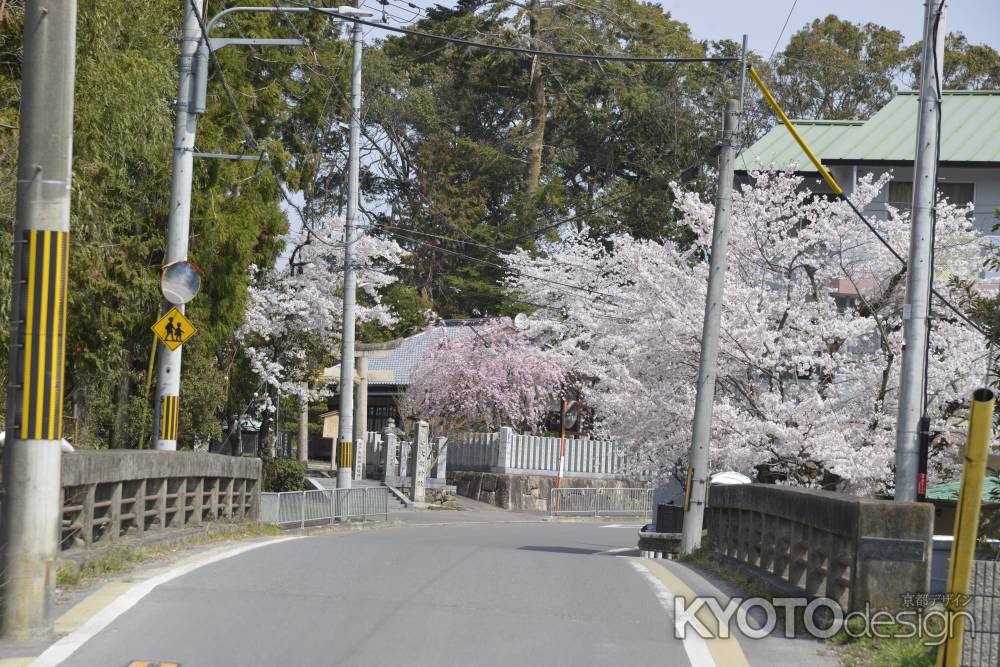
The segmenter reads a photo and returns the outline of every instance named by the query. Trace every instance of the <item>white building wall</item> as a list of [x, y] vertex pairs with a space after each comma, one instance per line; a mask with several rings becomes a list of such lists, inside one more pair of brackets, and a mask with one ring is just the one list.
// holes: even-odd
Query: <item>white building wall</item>
[[[994, 232], [993, 227], [1000, 222], [997, 216], [997, 211], [1000, 206], [1000, 168], [979, 168], [943, 167], [939, 170], [939, 182], [974, 183], [974, 208], [975, 225], [978, 231], [992, 239], [994, 244], [1000, 247], [1000, 232]], [[829, 170], [848, 194], [853, 191], [855, 178], [860, 178], [871, 172], [877, 177], [884, 173], [889, 172], [894, 180], [905, 181], [913, 181], [913, 167], [888, 167], [835, 165]], [[887, 212], [888, 186], [865, 208], [865, 214], [874, 217], [886, 216]], [[817, 178], [816, 182], [811, 178], [807, 179], [806, 186], [817, 192], [829, 192], [828, 188]], [[1000, 273], [996, 272], [984, 273], [982, 277], [992, 280], [1000, 279]]]

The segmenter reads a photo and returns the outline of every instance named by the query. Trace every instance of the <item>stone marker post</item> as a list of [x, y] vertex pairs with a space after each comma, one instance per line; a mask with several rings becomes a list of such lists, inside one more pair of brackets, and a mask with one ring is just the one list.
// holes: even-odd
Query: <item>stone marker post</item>
[[438, 436], [436, 446], [436, 461], [434, 469], [434, 478], [443, 482], [446, 480], [447, 464], [447, 442], [448, 438], [444, 436]]
[[497, 467], [494, 469], [490, 461], [486, 464], [491, 466], [491, 472], [505, 473], [514, 467], [513, 453], [514, 441], [516, 435], [513, 428], [509, 427], [501, 427], [499, 431], [498, 444]]
[[394, 473], [397, 453], [397, 436], [395, 430], [394, 420], [390, 418], [387, 425], [383, 431], [384, 446], [383, 451], [383, 480], [385, 484], [392, 486], [397, 484], [396, 477]]
[[414, 502], [425, 502], [425, 489], [427, 473], [427, 467], [429, 448], [429, 424], [425, 421], [418, 421], [413, 456], [414, 461], [411, 481], [411, 496]]

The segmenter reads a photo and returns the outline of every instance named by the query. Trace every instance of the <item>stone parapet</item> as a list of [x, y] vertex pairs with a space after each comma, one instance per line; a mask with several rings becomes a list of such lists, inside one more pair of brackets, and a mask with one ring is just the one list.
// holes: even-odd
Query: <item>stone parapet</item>
[[934, 513], [933, 505], [921, 503], [899, 503], [816, 490], [758, 484], [712, 486], [707, 510], [708, 548], [725, 557], [737, 560], [777, 576], [801, 589], [806, 595], [831, 598], [849, 610], [863, 610], [867, 602], [874, 609], [897, 609], [905, 596], [929, 591]]
[[149, 531], [201, 526], [210, 522], [256, 520], [259, 515], [261, 464], [259, 459], [194, 452], [175, 452], [144, 450], [101, 450], [63, 453], [61, 467], [62, 522], [61, 541], [63, 550], [114, 541], [128, 535], [140, 537]]

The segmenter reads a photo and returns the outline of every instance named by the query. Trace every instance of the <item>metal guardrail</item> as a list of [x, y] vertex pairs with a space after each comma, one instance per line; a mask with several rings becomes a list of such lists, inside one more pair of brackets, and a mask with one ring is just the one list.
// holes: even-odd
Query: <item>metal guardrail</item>
[[549, 515], [570, 515], [615, 516], [621, 515], [638, 516], [651, 516], [653, 501], [653, 490], [642, 488], [563, 488], [561, 489], [550, 489], [549, 506]]
[[262, 521], [285, 527], [296, 526], [300, 527], [329, 524], [334, 522], [355, 519], [367, 520], [380, 518], [387, 519], [389, 489], [382, 487], [362, 487], [349, 489], [297, 491], [276, 493], [272, 492], [261, 493], [260, 516]]

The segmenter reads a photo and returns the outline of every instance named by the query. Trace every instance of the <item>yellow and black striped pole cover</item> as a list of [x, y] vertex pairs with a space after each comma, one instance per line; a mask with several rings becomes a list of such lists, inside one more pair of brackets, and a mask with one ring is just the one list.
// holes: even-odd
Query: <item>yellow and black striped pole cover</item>
[[173, 395], [164, 395], [161, 402], [160, 417], [160, 439], [165, 440], [176, 440], [178, 433], [179, 396]]
[[353, 447], [352, 442], [348, 440], [345, 440], [340, 442], [339, 463], [339, 468], [352, 468], [352, 461]]
[[23, 230], [19, 232], [21, 245], [17, 253], [20, 266], [16, 272], [22, 282], [18, 312], [14, 314], [23, 328], [24, 346], [19, 349], [12, 379], [20, 379], [20, 397], [13, 400], [11, 426], [21, 440], [58, 440], [62, 438], [63, 392], [69, 241], [69, 231]]

